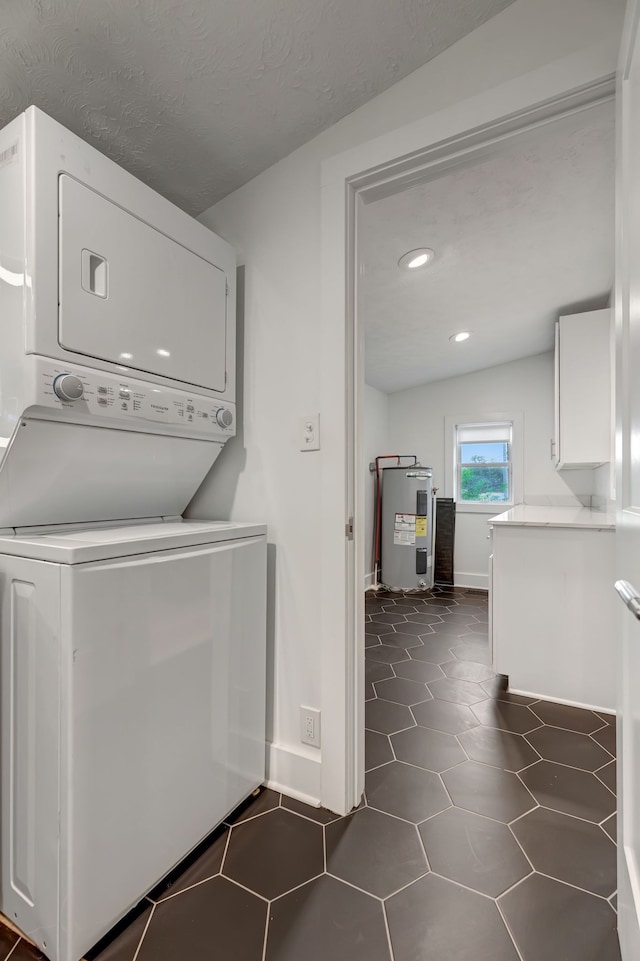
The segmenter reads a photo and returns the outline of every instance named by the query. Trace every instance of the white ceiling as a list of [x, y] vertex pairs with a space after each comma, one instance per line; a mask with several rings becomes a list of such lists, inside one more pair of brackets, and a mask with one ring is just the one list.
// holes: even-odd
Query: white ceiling
[[190, 213], [197, 214], [418, 67], [510, 4], [512, 0], [258, 0], [1, 0], [0, 11], [0, 126], [34, 103]]
[[[553, 348], [553, 325], [558, 314], [606, 306], [613, 283], [614, 235], [614, 106], [610, 102], [513, 138], [483, 161], [362, 207], [360, 225], [362, 261], [359, 301], [365, 326], [367, 383], [388, 393], [499, 364]], [[412, 271], [400, 270], [396, 262], [405, 251], [422, 246], [434, 248], [437, 257], [430, 266]], [[474, 333], [465, 343], [451, 343], [448, 336], [464, 329]]]

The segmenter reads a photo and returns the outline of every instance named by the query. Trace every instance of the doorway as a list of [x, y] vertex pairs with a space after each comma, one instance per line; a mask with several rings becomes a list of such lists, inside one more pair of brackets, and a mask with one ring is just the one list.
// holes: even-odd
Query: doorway
[[[475, 102], [470, 113], [466, 108], [442, 114], [323, 163], [322, 205], [323, 340], [328, 357], [346, 330], [344, 378], [347, 417], [342, 435], [334, 438], [336, 448], [343, 444], [345, 473], [342, 509], [334, 505], [336, 515], [353, 519], [356, 535], [353, 539], [347, 534], [346, 549], [341, 553], [328, 527], [323, 550], [325, 561], [341, 572], [345, 587], [344, 599], [331, 595], [332, 631], [323, 660], [323, 703], [331, 708], [331, 727], [325, 725], [324, 740], [322, 801], [333, 810], [345, 812], [359, 803], [364, 785], [364, 712], [363, 707], [364, 621], [361, 600], [366, 568], [364, 537], [356, 532], [365, 530], [365, 495], [363, 419], [364, 403], [364, 333], [359, 316], [357, 225], [362, 203], [376, 201], [468, 164], [469, 159], [479, 162], [512, 136], [613, 100], [616, 79], [608, 75], [549, 97], [549, 85], [532, 80], [525, 94], [519, 86], [503, 91], [499, 102], [490, 94]], [[334, 383], [326, 386], [326, 401], [330, 410], [339, 407], [341, 396]], [[344, 684], [336, 685], [335, 664], [345, 664]], [[335, 490], [335, 470], [332, 466], [332, 486]]]

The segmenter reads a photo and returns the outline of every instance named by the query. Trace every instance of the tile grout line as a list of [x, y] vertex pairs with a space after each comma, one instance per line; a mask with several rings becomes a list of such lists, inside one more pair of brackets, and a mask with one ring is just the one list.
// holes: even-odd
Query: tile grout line
[[618, 812], [615, 810], [603, 819], [603, 821], [592, 821], [586, 818], [563, 811], [560, 811], [545, 804], [540, 804], [538, 801], [538, 806], [544, 810], [550, 811], [554, 813], [560, 814], [573, 819], [590, 825], [595, 827], [599, 827], [612, 816]]
[[557, 878], [542, 871], [536, 870], [535, 873], [550, 880], [566, 886], [575, 890], [579, 891], [584, 894], [593, 896], [606, 903], [610, 900], [608, 899], [614, 895], [604, 896], [584, 888], [560, 878]]
[[398, 815], [397, 815], [376, 807], [367, 800], [367, 807], [379, 813], [406, 824], [416, 827], [421, 824], [440, 814], [454, 806], [453, 804], [450, 804], [441, 811], [436, 812], [432, 815], [422, 821], [418, 822], [411, 821]]
[[[326, 826], [326, 823], [330, 823], [348, 816], [348, 815], [341, 816], [336, 814], [332, 821], [328, 822], [322, 822], [315, 819], [310, 815], [307, 815], [301, 812], [293, 810], [283, 805], [282, 810], [299, 818], [322, 827]], [[319, 810], [322, 808], [313, 808], [313, 810]]]
[[323, 824], [322, 827], [323, 854], [323, 872], [327, 873], [328, 870], [327, 865], [327, 853], [326, 830], [326, 825]]
[[146, 923], [139, 941], [133, 956], [132, 961], [137, 961], [143, 942], [149, 928], [152, 919], [155, 913], [157, 905], [153, 904], [149, 917]]
[[403, 884], [397, 889], [380, 899], [385, 903], [392, 898], [404, 892], [418, 882], [431, 875], [433, 872], [430, 867], [426, 871], [410, 881]]
[[[531, 872], [535, 874], [536, 870], [528, 854], [512, 828], [512, 824], [516, 823], [529, 815], [532, 811], [528, 811], [517, 819], [507, 825], [508, 830], [521, 851], [526, 860], [529, 864], [531, 868]], [[503, 894], [507, 893], [507, 890], [512, 890], [510, 889], [516, 885], [513, 885], [508, 889], [501, 893]], [[540, 810], [539, 804], [538, 807], [531, 810]]]
[[[270, 899], [265, 896], [241, 883], [231, 876], [220, 873], [220, 877], [237, 887], [258, 898], [264, 902], [269, 903]], [[135, 957], [132, 961], [136, 961]]]
[[326, 870], [325, 875], [330, 878], [355, 890], [381, 903], [383, 903], [385, 899], [381, 896], [366, 890], [353, 882], [338, 876]]
[[232, 823], [226, 820], [222, 820], [221, 824], [227, 827], [231, 830], [244, 824], [248, 823], [266, 815], [277, 809], [281, 805], [277, 804], [265, 811], [261, 811], [253, 815], [245, 817], [241, 816], [240, 820]]
[[16, 950], [20, 942], [23, 940], [21, 936], [18, 936], [16, 941], [9, 951], [5, 958], [5, 961], [9, 961], [9, 960]]
[[[591, 774], [596, 776], [596, 772], [557, 761], [552, 760], [541, 756], [538, 760], [525, 768], [521, 769], [523, 771], [533, 766], [541, 761], [559, 766], [567, 769], [572, 770], [586, 774]], [[609, 788], [606, 789], [615, 796], [615, 792], [611, 792]], [[601, 784], [604, 783], [598, 778]], [[603, 784], [604, 788], [608, 786]]]
[[428, 870], [429, 873], [432, 870], [428, 854], [427, 853], [425, 844], [421, 833], [419, 829], [419, 825], [415, 823], [415, 829], [422, 851], [423, 851]]
[[451, 878], [432, 870], [430, 873], [434, 876], [444, 881], [461, 888], [471, 893], [479, 896], [487, 900], [495, 903], [497, 899], [495, 897], [477, 889], [471, 887], [467, 884]]
[[604, 763], [601, 767], [596, 769], [593, 773], [597, 774], [605, 768], [610, 766], [611, 764], [616, 762], [617, 759], [614, 757]]
[[395, 956], [391, 937], [390, 930], [387, 913], [386, 905], [386, 901], [382, 901], [382, 911], [383, 917], [387, 938], [387, 945], [388, 943], [390, 961], [394, 961]]
[[512, 943], [520, 961], [525, 961], [515, 937], [515, 935], [508, 923], [507, 919], [502, 909], [499, 899], [495, 899], [496, 907], [501, 918], [505, 929]]
[[[271, 899], [264, 898], [271, 906], [285, 897], [297, 891], [324, 876], [329, 876], [326, 871], [322, 871], [312, 877], [311, 877]], [[251, 889], [245, 889], [254, 894], [256, 893], [249, 890]]]

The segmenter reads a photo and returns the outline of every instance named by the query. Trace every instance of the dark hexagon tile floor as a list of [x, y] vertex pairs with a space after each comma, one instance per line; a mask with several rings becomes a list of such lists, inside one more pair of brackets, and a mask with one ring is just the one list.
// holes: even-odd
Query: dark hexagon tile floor
[[224, 872], [225, 876], [266, 899], [273, 899], [318, 875], [324, 871], [323, 833], [320, 825], [285, 809], [280, 808], [236, 826], [232, 831], [224, 860]]
[[352, 815], [334, 822], [326, 829], [326, 846], [327, 872], [336, 877], [381, 898], [387, 897], [428, 872], [428, 864], [415, 826], [397, 818], [390, 817], [371, 808], [363, 808]]
[[[445, 961], [621, 961], [615, 928], [615, 725], [611, 716], [508, 693], [507, 678], [492, 675], [487, 637], [487, 594], [458, 588], [437, 588], [421, 594], [384, 593], [367, 597], [366, 708], [366, 801], [345, 818], [266, 789], [241, 806], [204, 843], [145, 898], [129, 918], [87, 956], [90, 961], [174, 961], [211, 957], [245, 961]], [[0, 927], [0, 961], [42, 961], [42, 955], [16, 934]]]
[[498, 900], [507, 923], [526, 961], [607, 961], [619, 961], [620, 955], [615, 923], [616, 916], [607, 901], [542, 875], [534, 873]]
[[610, 816], [616, 808], [616, 798], [594, 774], [553, 762], [542, 760], [523, 771], [520, 776], [522, 781], [532, 793], [540, 805], [567, 814], [598, 824]]
[[573, 885], [589, 892], [608, 898], [616, 891], [616, 846], [600, 827], [577, 818], [539, 807], [511, 825], [512, 832], [535, 869], [541, 873]]
[[573, 766], [592, 773], [609, 762], [611, 758], [607, 751], [587, 735], [547, 726], [543, 726], [529, 733], [526, 738], [539, 754], [545, 759]]
[[518, 954], [494, 901], [431, 873], [390, 898], [386, 905], [392, 947], [395, 961], [417, 961], [421, 959], [454, 959], [460, 961], [518, 961]]
[[369, 806], [416, 824], [447, 808], [451, 802], [439, 776], [434, 773], [400, 761], [394, 761], [367, 773], [365, 780], [365, 795]]
[[432, 871], [481, 893], [496, 897], [529, 874], [532, 869], [527, 858], [505, 824], [452, 806], [444, 812], [422, 823], [419, 828]]
[[393, 735], [390, 739], [396, 758], [401, 761], [435, 772], [442, 772], [466, 760], [465, 752], [455, 737], [451, 735], [418, 727], [414, 727]]
[[459, 740], [470, 759], [500, 768], [506, 771], [517, 772], [533, 764], [540, 759], [539, 755], [523, 736], [504, 731], [482, 726], [459, 735]]
[[[384, 917], [384, 907], [381, 901], [334, 878], [325, 875], [273, 903], [271, 907], [266, 946], [265, 961], [377, 961], [391, 961], [391, 957]], [[220, 959], [239, 961], [236, 954], [219, 954]], [[260, 961], [262, 954], [257, 954], [251, 961]]]

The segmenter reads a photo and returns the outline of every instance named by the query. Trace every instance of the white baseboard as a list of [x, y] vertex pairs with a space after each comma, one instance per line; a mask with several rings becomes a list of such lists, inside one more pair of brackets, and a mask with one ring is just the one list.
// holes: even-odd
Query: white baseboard
[[316, 807], [321, 806], [321, 757], [319, 751], [317, 758], [310, 754], [295, 750], [290, 746], [267, 742], [266, 749], [266, 787]]
[[479, 589], [488, 591], [489, 585], [489, 581], [488, 574], [482, 574], [454, 571], [454, 585], [457, 587]]
[[375, 572], [371, 572], [366, 574], [364, 579], [364, 583], [365, 591], [374, 584], [375, 576]]
[[[513, 694], [551, 702], [559, 704], [612, 715], [616, 715], [617, 711], [615, 707], [609, 707], [572, 700], [560, 698], [546, 694], [529, 691], [509, 686], [508, 691]], [[533, 706], [534, 711], [536, 706]]]

